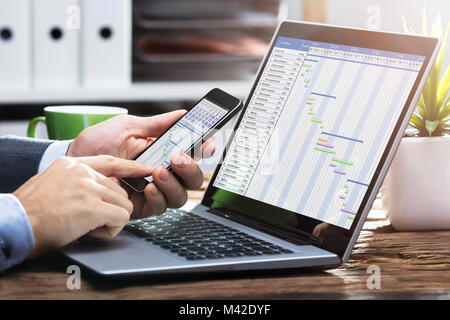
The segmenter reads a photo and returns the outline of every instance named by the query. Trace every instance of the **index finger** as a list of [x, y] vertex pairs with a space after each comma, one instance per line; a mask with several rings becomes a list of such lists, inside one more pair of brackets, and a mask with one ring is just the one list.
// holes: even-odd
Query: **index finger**
[[146, 177], [151, 175], [153, 171], [153, 167], [147, 164], [137, 161], [118, 158], [111, 156], [103, 155], [101, 156], [78, 158], [75, 159], [77, 163], [84, 164], [90, 167], [96, 171], [108, 177], [126, 178], [127, 177]]

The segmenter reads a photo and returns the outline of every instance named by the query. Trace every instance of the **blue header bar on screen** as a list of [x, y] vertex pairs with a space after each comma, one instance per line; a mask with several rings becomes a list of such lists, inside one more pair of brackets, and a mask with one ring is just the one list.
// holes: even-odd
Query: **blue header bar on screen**
[[275, 43], [275, 47], [294, 50], [303, 51], [308, 51], [311, 47], [351, 52], [369, 55], [389, 58], [406, 60], [418, 62], [422, 62], [425, 60], [425, 56], [414, 55], [402, 53], [387, 51], [365, 48], [350, 46], [315, 41], [299, 39], [287, 37], [279, 37]]

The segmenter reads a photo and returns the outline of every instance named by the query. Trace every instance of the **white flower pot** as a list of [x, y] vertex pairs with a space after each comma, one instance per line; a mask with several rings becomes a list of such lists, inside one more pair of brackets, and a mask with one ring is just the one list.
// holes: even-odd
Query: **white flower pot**
[[450, 136], [443, 137], [413, 137], [403, 138], [386, 177], [382, 190], [383, 203], [388, 212], [389, 218], [393, 227], [399, 231], [416, 230], [437, 230], [450, 229]]

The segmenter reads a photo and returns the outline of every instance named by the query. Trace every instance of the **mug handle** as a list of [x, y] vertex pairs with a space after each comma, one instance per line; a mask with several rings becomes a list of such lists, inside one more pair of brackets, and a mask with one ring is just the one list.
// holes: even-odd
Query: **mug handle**
[[36, 128], [39, 122], [43, 122], [45, 125], [46, 121], [46, 118], [43, 116], [38, 116], [40, 117], [35, 117], [35, 118], [31, 120], [28, 126], [27, 132], [27, 136], [31, 138], [36, 138]]

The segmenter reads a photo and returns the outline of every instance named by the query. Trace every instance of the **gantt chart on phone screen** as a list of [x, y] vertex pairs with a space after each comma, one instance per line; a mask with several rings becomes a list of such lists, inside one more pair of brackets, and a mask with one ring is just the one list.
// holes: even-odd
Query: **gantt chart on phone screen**
[[[164, 134], [156, 141], [141, 155], [135, 160], [150, 164], [155, 167], [161, 165], [165, 167], [169, 167], [172, 156], [177, 152], [186, 152], [198, 141], [202, 139], [203, 135], [216, 125], [227, 113], [228, 111], [206, 99], [203, 99], [179, 121], [176, 123]], [[145, 178], [150, 182], [154, 181], [152, 176]]]

